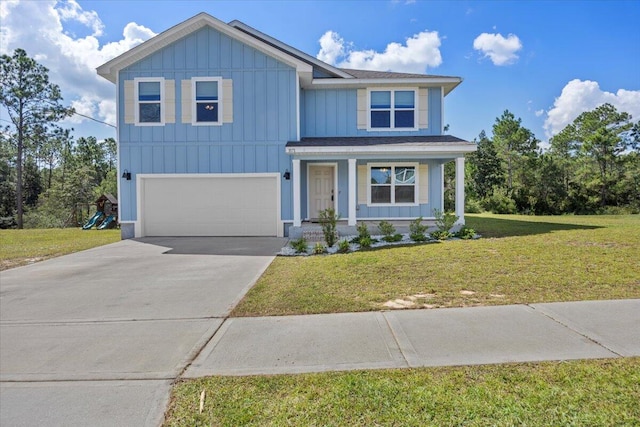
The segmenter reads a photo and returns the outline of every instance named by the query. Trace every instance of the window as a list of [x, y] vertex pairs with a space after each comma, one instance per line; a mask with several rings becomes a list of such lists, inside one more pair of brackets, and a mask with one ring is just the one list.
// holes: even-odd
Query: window
[[416, 172], [417, 168], [415, 164], [409, 165], [393, 165], [374, 165], [370, 167], [370, 204], [416, 204]]
[[376, 130], [395, 129], [402, 129], [411, 130], [415, 129], [416, 119], [416, 101], [415, 103], [416, 93], [414, 90], [372, 90], [370, 93], [370, 129]]
[[164, 78], [141, 78], [135, 80], [135, 98], [136, 102], [135, 119], [136, 123], [142, 125], [160, 125], [164, 123], [164, 118], [162, 109], [162, 105], [164, 88]]
[[221, 112], [222, 102], [222, 79], [218, 77], [197, 77], [192, 79], [192, 88], [194, 96], [193, 115], [192, 117], [194, 125], [217, 125], [222, 123], [222, 116]]

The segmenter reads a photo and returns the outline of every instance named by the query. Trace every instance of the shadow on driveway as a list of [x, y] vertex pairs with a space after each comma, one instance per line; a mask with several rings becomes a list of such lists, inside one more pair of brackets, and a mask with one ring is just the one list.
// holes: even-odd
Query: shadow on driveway
[[275, 256], [287, 243], [289, 238], [265, 237], [144, 237], [133, 240], [143, 243], [172, 248], [164, 253], [166, 254], [220, 255], [245, 256]]

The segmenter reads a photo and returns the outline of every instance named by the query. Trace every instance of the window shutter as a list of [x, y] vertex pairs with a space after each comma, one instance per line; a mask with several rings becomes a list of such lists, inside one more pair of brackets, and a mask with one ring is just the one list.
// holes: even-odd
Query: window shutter
[[428, 118], [428, 88], [419, 88], [418, 93], [418, 128], [425, 129], [429, 127]]
[[420, 164], [418, 167], [418, 200], [418, 204], [429, 204], [428, 192], [429, 194], [428, 188], [429, 184], [428, 173], [428, 165], [424, 164]]
[[368, 189], [367, 182], [367, 165], [358, 165], [357, 170], [358, 174], [357, 179], [358, 184], [357, 197], [357, 204], [367, 204], [367, 187]]
[[182, 123], [192, 123], [192, 84], [191, 80], [181, 80], [181, 107]]
[[222, 123], [233, 123], [233, 84], [231, 79], [222, 79]]
[[135, 124], [135, 84], [133, 80], [124, 80], [124, 123], [129, 124]]
[[357, 89], [357, 129], [367, 129], [367, 93], [366, 89]]
[[176, 103], [175, 94], [175, 80], [165, 80], [164, 97], [165, 95], [164, 105], [165, 123], [175, 123], [175, 107]]

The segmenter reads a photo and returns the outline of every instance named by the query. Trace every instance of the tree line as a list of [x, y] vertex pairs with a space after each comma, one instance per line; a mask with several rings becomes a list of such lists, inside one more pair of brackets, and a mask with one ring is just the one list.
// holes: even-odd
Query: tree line
[[[495, 120], [490, 138], [483, 130], [476, 139], [477, 151], [468, 155], [465, 164], [466, 212], [490, 211], [496, 213], [549, 214], [640, 213], [640, 121], [634, 123], [629, 113], [617, 111], [611, 104], [604, 104], [591, 111], [584, 112], [549, 141], [549, 146], [542, 149], [540, 140], [508, 110]], [[4, 55], [0, 58], [0, 103], [8, 115], [7, 125], [0, 129], [0, 217], [5, 218], [0, 223], [15, 222], [17, 227], [53, 227], [76, 226], [83, 217], [78, 212], [87, 209], [100, 194], [117, 194], [116, 143], [112, 137], [100, 142], [91, 136], [74, 139], [71, 135], [72, 129], [64, 129], [57, 123], [76, 112], [63, 105], [59, 87], [49, 81], [47, 69], [28, 56], [24, 50], [16, 49], [12, 56]], [[445, 166], [445, 209], [454, 210], [455, 165], [451, 162]]]
[[57, 85], [49, 81], [47, 69], [28, 56], [24, 50], [16, 49], [12, 56], [4, 55], [0, 58], [0, 103], [9, 117], [1, 122], [5, 125], [0, 130], [0, 215], [3, 219], [0, 225], [35, 228], [75, 226], [85, 217], [80, 213], [88, 210], [91, 203], [100, 195], [106, 193], [117, 194], [116, 142], [112, 137], [100, 142], [93, 136], [74, 139], [71, 134], [72, 129], [64, 129], [57, 123], [74, 114], [74, 110], [63, 105], [61, 92]]
[[[604, 104], [592, 110], [582, 113], [559, 133], [551, 138], [547, 148], [543, 150], [540, 142], [530, 130], [522, 126], [521, 120], [508, 110], [495, 120], [490, 138], [483, 130], [476, 139], [477, 151], [467, 156], [465, 164], [465, 178], [466, 212], [518, 213], [538, 215], [620, 213], [640, 213], [640, 121], [634, 123], [630, 114], [618, 111], [612, 104]], [[445, 167], [446, 209], [453, 209], [454, 202], [455, 169], [453, 163]]]

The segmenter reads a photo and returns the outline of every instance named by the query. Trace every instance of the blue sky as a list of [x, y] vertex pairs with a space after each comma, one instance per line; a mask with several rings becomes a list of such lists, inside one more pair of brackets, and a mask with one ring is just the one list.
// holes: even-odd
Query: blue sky
[[[226, 22], [237, 19], [307, 53], [342, 66], [460, 76], [465, 81], [445, 99], [445, 123], [450, 124], [450, 134], [471, 140], [484, 128], [489, 134], [496, 118], [509, 108], [541, 140], [546, 141], [582, 112], [608, 101], [640, 120], [640, 1], [395, 1], [79, 1], [75, 2], [2, 0], [0, 4], [0, 53], [9, 53], [19, 46], [50, 69], [51, 79], [61, 86], [65, 100], [82, 113], [115, 124], [115, 91], [112, 84], [95, 75], [95, 67], [141, 42], [202, 11]], [[115, 129], [77, 117], [67, 125], [75, 127], [75, 136], [115, 137]]]

